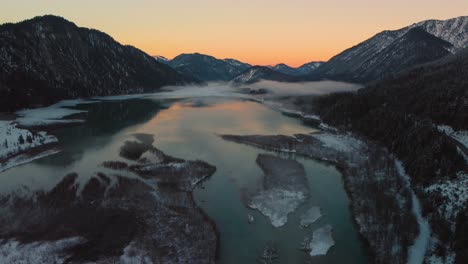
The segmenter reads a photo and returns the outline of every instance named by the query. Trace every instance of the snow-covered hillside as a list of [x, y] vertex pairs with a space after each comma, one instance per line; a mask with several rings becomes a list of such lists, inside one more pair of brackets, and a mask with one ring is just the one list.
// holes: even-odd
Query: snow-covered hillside
[[[455, 18], [446, 20], [429, 20], [423, 21], [395, 30], [385, 30], [335, 56], [317, 69], [318, 73], [328, 78], [361, 82], [367, 82], [381, 78], [385, 75], [398, 72], [413, 66], [433, 61], [462, 49], [468, 46], [468, 16]], [[416, 27], [425, 33], [429, 33], [426, 36], [420, 32], [418, 34], [414, 34]], [[405, 36], [413, 31], [412, 35]], [[372, 73], [376, 71], [380, 74]]]
[[455, 18], [446, 20], [428, 20], [417, 23], [410, 26], [410, 28], [416, 27], [420, 27], [429, 33], [444, 40], [449, 42], [457, 49], [461, 49], [468, 46], [468, 16], [463, 16]]
[[3, 160], [9, 157], [30, 149], [44, 145], [58, 142], [57, 138], [44, 132], [39, 132], [35, 133], [25, 129], [18, 128], [16, 123], [12, 121], [0, 121], [0, 160]]
[[32, 109], [27, 109], [16, 112], [17, 118], [14, 120], [5, 121], [0, 120], [0, 171], [46, 156], [54, 154], [60, 151], [57, 147], [53, 147], [59, 141], [55, 136], [51, 135], [44, 131], [37, 131], [38, 127], [60, 124], [66, 124], [84, 122], [82, 119], [65, 119], [63, 118], [75, 114], [86, 112], [82, 110], [72, 109], [79, 104], [88, 104], [97, 102], [92, 100], [84, 100], [78, 99], [76, 100], [65, 100], [47, 107]]

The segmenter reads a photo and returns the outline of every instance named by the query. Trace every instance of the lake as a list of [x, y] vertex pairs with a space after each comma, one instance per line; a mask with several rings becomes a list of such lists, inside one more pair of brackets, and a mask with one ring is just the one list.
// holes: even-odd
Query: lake
[[[279, 255], [277, 263], [367, 263], [367, 252], [353, 223], [348, 200], [340, 174], [334, 166], [309, 159], [270, 152], [252, 147], [223, 140], [219, 134], [233, 134], [290, 135], [315, 132], [315, 128], [304, 125], [300, 120], [286, 116], [262, 104], [248, 100], [217, 97], [163, 99], [153, 96], [149, 98], [118, 101], [109, 101], [78, 105], [77, 109], [87, 110], [86, 114], [77, 115], [86, 119], [84, 123], [52, 130], [61, 143], [62, 152], [16, 167], [0, 174], [0, 192], [4, 194], [14, 192], [24, 196], [32, 191], [52, 189], [67, 173], [78, 172], [80, 183], [86, 183], [94, 174], [97, 168], [102, 171], [107, 170], [99, 165], [104, 161], [121, 159], [118, 154], [122, 143], [133, 133], [147, 133], [155, 136], [154, 146], [172, 156], [185, 159], [206, 161], [217, 168], [216, 173], [194, 190], [194, 197], [197, 203], [216, 224], [220, 237], [220, 263], [256, 263], [266, 243], [272, 240], [276, 243]], [[261, 152], [296, 160], [304, 166], [307, 175], [310, 192], [310, 198], [288, 217], [287, 225], [277, 228], [273, 227], [268, 218], [257, 211], [247, 208], [244, 201], [246, 193], [258, 189], [263, 173], [255, 161]], [[305, 236], [312, 237], [313, 231], [325, 225], [332, 225], [335, 244], [325, 256], [310, 257], [308, 253], [298, 250]], [[300, 227], [300, 216], [312, 206], [320, 206], [323, 216], [308, 228]], [[252, 223], [247, 222], [249, 213], [256, 220]]]

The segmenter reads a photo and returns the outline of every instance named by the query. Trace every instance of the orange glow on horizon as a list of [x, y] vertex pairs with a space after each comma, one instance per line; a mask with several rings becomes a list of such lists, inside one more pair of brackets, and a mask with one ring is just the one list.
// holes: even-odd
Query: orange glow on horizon
[[271, 65], [283, 63], [296, 67], [311, 61], [326, 61], [340, 52], [386, 29], [397, 29], [427, 19], [445, 19], [466, 15], [468, 10], [468, 0], [416, 0], [408, 2], [407, 0], [382, 1], [368, 0], [330, 0], [326, 1], [308, 0], [197, 0], [176, 0], [172, 1], [154, 0], [135, 0], [131, 1], [119, 0], [75, 0], [61, 1], [39, 0], [17, 0], [4, 2], [0, 11], [0, 23], [21, 21], [38, 15], [51, 14], [62, 16], [80, 26], [99, 29], [123, 44], [129, 44], [141, 49], [151, 55], [161, 55], [170, 59], [182, 53], [199, 53], [211, 55], [218, 58], [232, 58], [255, 65]]

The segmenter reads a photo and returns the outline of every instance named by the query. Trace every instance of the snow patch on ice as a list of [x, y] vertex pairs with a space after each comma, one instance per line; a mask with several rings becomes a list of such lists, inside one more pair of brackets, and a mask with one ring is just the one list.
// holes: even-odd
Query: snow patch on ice
[[296, 192], [287, 190], [277, 189], [270, 189], [261, 192], [256, 195], [252, 197], [248, 205], [250, 208], [259, 210], [262, 214], [266, 216], [270, 219], [271, 223], [274, 227], [279, 227], [285, 225], [287, 221], [288, 214], [296, 210], [299, 205], [305, 201], [306, 196], [302, 191]]
[[328, 225], [314, 231], [312, 239], [310, 243], [310, 250], [311, 248], [310, 256], [315, 256], [326, 255], [330, 248], [335, 245], [335, 243], [332, 236], [332, 226]]
[[53, 105], [47, 107], [31, 109], [27, 109], [16, 112], [17, 115], [19, 116], [16, 121], [23, 126], [45, 126], [53, 124], [61, 124], [83, 122], [83, 120], [79, 119], [62, 119], [65, 117], [75, 114], [86, 112], [86, 111], [67, 108], [68, 107], [73, 107], [80, 104], [95, 103], [95, 101], [71, 100], [65, 100]]

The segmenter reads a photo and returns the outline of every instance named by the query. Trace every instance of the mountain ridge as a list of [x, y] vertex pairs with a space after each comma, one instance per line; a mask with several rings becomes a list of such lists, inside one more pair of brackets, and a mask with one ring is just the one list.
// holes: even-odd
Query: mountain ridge
[[[331, 58], [328, 62], [325, 63], [317, 70], [316, 75], [325, 78], [357, 82], [367, 82], [376, 80], [372, 73], [366, 71], [363, 66], [374, 57], [378, 56], [382, 52], [390, 45], [414, 28], [418, 27], [430, 34], [440, 39], [451, 43], [453, 47], [446, 50], [452, 53], [457, 52], [468, 45], [468, 16], [463, 16], [446, 20], [426, 20], [395, 30], [385, 30], [358, 44], [347, 49]], [[429, 59], [429, 54], [421, 54], [427, 58], [423, 61], [418, 59], [395, 70], [387, 72], [392, 74], [404, 69], [409, 66], [415, 66], [419, 64], [436, 60], [440, 58], [439, 53]], [[410, 51], [401, 57], [413, 55], [419, 51], [415, 49]], [[382, 72], [387, 69], [383, 67], [379, 70]], [[389, 56], [384, 54], [379, 56]]]
[[292, 67], [284, 63], [280, 63], [273, 66], [268, 66], [272, 69], [279, 72], [290, 75], [295, 76], [305, 76], [311, 74], [321, 66], [324, 62], [322, 61], [312, 61], [307, 63], [306, 63], [298, 67]]

